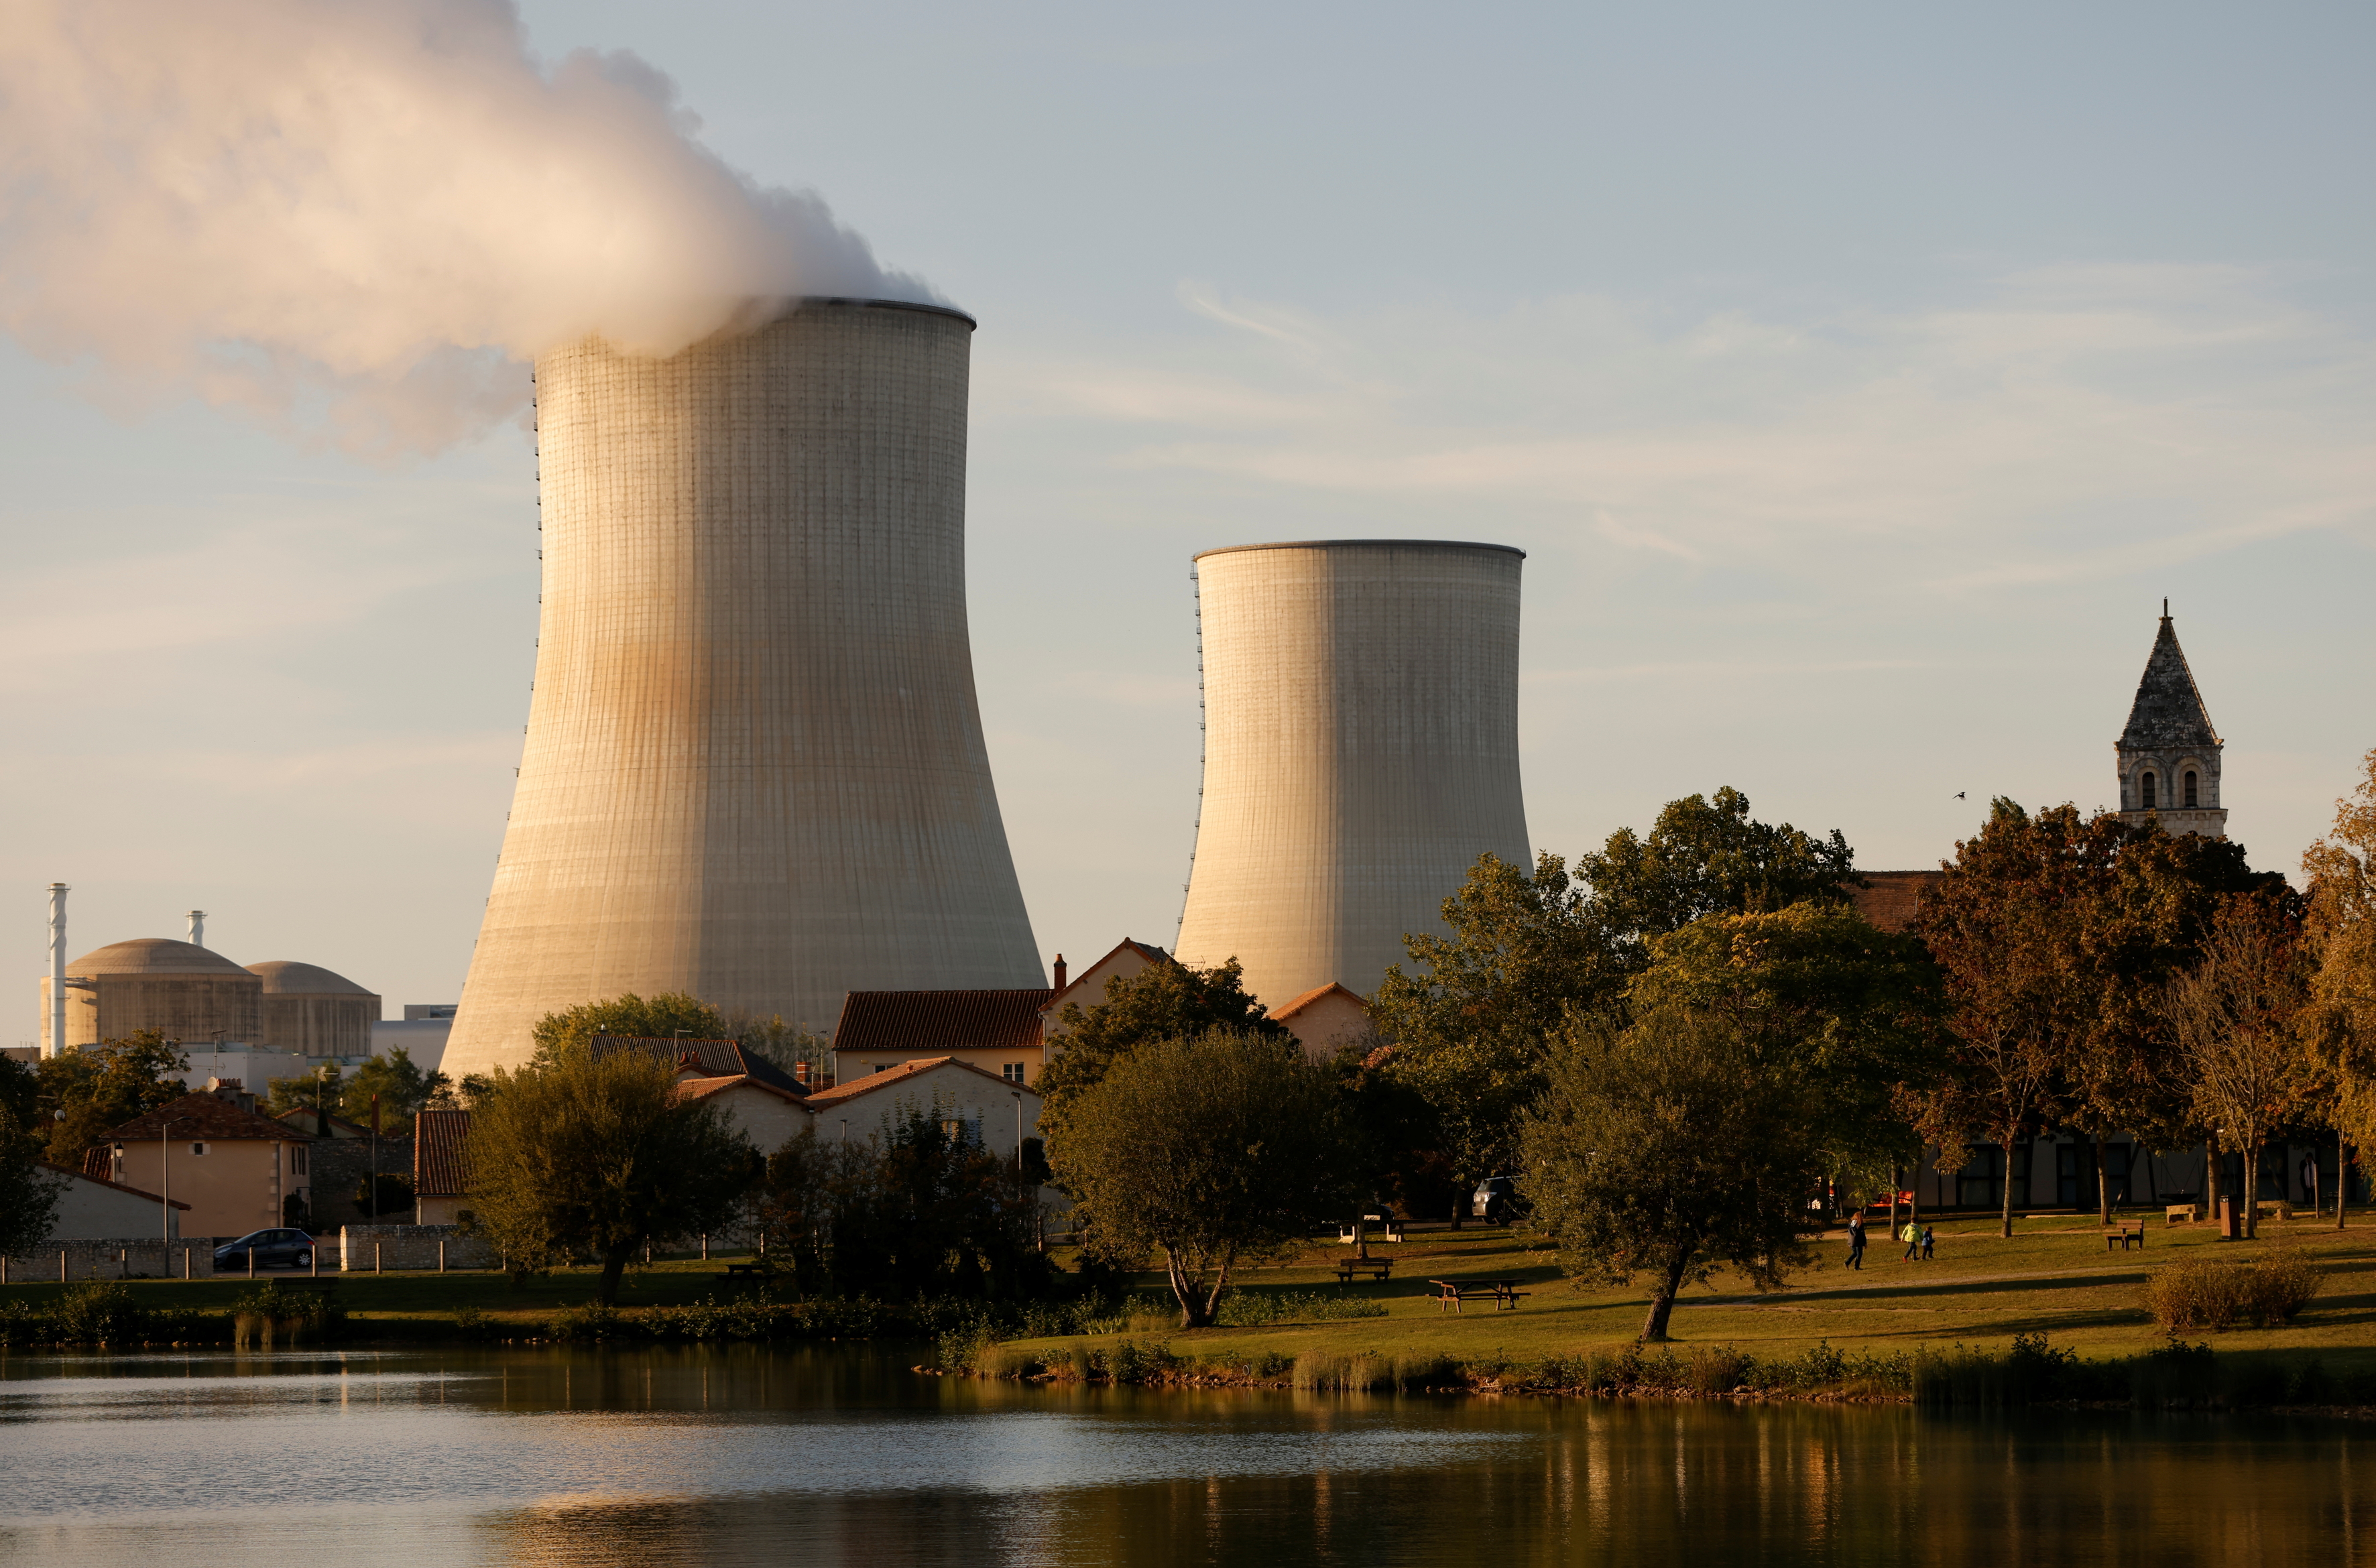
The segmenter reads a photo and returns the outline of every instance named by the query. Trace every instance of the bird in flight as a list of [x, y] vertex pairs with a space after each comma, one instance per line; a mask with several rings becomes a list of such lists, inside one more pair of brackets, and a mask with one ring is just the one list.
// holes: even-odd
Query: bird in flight
[[1963, 800], [1966, 798], [1966, 791], [1958, 790], [1954, 798], [1959, 800]]

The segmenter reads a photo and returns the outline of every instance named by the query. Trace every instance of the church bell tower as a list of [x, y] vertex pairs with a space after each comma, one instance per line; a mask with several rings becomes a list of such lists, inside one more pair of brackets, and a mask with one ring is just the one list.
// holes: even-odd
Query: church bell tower
[[2123, 733], [2115, 743], [2121, 817], [2133, 826], [2156, 817], [2166, 832], [2225, 838], [2227, 819], [2220, 794], [2221, 740], [2214, 729], [2177, 638], [2165, 599], [2159, 627]]

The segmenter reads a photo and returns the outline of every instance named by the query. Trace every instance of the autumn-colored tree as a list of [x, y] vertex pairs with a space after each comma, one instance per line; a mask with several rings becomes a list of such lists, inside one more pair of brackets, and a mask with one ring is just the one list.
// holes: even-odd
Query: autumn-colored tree
[[2338, 1134], [2337, 1229], [2345, 1223], [2344, 1195], [2349, 1191], [2348, 1162], [2342, 1158], [2346, 1144], [2364, 1151], [2376, 1146], [2376, 749], [2364, 758], [2361, 778], [2353, 794], [2338, 801], [2333, 830], [2305, 851], [2301, 866], [2309, 885], [2304, 935], [2315, 962], [2303, 1037], [2324, 1084], [2325, 1112]]
[[1951, 1072], [1907, 1108], [1925, 1135], [1946, 1150], [1994, 1146], [2007, 1163], [2002, 1229], [2010, 1236], [2013, 1157], [2019, 1141], [2051, 1124], [2068, 1125], [2091, 1138], [2099, 1218], [2109, 1222], [2110, 1194], [2104, 1152], [2109, 1134], [2124, 1130], [2168, 1147], [2189, 1135], [2192, 1095], [2162, 1005], [2169, 978], [2193, 962], [2221, 899], [2249, 891], [2281, 897], [2283, 878], [2251, 871], [2239, 846], [2196, 836], [2168, 837], [2154, 823], [2131, 827], [2111, 813], [2085, 816], [2068, 803], [2033, 814], [2000, 797], [1980, 834], [1960, 844], [1941, 882], [1925, 892], [1917, 929], [1943, 970], [1951, 1006]]
[[[2317, 1071], [2300, 1042], [2299, 1023], [2309, 998], [2309, 959], [2299, 921], [2288, 901], [2245, 894], [2224, 901], [2196, 964], [2169, 981], [2166, 1004], [2192, 1085], [2194, 1111], [2202, 1124], [2217, 1130], [2223, 1146], [2244, 1152], [2249, 1183], [2273, 1131], [2293, 1121], [2313, 1093]], [[2257, 1208], [2248, 1186], [2245, 1206], [2247, 1235], [2257, 1235]]]

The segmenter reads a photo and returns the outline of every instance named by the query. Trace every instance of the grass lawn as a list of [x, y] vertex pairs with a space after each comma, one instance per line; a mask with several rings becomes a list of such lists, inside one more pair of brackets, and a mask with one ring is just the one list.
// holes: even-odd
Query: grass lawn
[[[1791, 1356], [1826, 1339], [1836, 1348], [1885, 1351], [1958, 1343], [2003, 1349], [2015, 1334], [2040, 1332], [2094, 1360], [2139, 1353], [2160, 1339], [2143, 1301], [2148, 1269], [2182, 1251], [2204, 1248], [2241, 1259], [2283, 1244], [2303, 1246], [2330, 1272], [2323, 1295], [2290, 1327], [2192, 1336], [2221, 1349], [2315, 1352], [2333, 1372], [2376, 1368], [2376, 1225], [2360, 1219], [2342, 1233], [2308, 1218], [2263, 1224], [2261, 1241], [2220, 1243], [2213, 1225], [2165, 1227], [2153, 1216], [2144, 1250], [2108, 1253], [2092, 1218], [2061, 1215], [2016, 1221], [2013, 1239], [2000, 1238], [1995, 1218], [1936, 1222], [1936, 1260], [1905, 1264], [1883, 1222], [1875, 1226], [1861, 1271], [1845, 1269], [1845, 1232], [1818, 1244], [1818, 1262], [1790, 1277], [1782, 1292], [1759, 1296], [1735, 1277], [1688, 1290], [1673, 1314], [1669, 1333], [1678, 1346], [1729, 1345], [1762, 1358]], [[1516, 1235], [1476, 1229], [1414, 1231], [1404, 1244], [1372, 1244], [1372, 1253], [1396, 1259], [1392, 1281], [1338, 1286], [1331, 1265], [1348, 1248], [1316, 1241], [1300, 1257], [1244, 1277], [1249, 1289], [1346, 1290], [1384, 1303], [1384, 1317], [1183, 1332], [1163, 1320], [1141, 1318], [1134, 1331], [1167, 1338], [1174, 1353], [1232, 1359], [1269, 1353], [1505, 1359], [1522, 1363], [1634, 1339], [1648, 1308], [1642, 1289], [1574, 1289]], [[1471, 1301], [1456, 1315], [1440, 1310], [1428, 1279], [1519, 1277], [1531, 1293], [1511, 1312]], [[1141, 1289], [1161, 1289], [1160, 1276], [1147, 1275]]]

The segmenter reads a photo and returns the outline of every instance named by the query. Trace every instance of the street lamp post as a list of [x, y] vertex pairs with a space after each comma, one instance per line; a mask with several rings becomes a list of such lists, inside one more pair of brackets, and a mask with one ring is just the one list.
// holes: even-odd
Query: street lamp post
[[165, 1270], [170, 1275], [170, 1246], [172, 1227], [170, 1191], [170, 1128], [176, 1123], [195, 1120], [192, 1116], [167, 1118], [160, 1127], [160, 1241], [164, 1248]]

